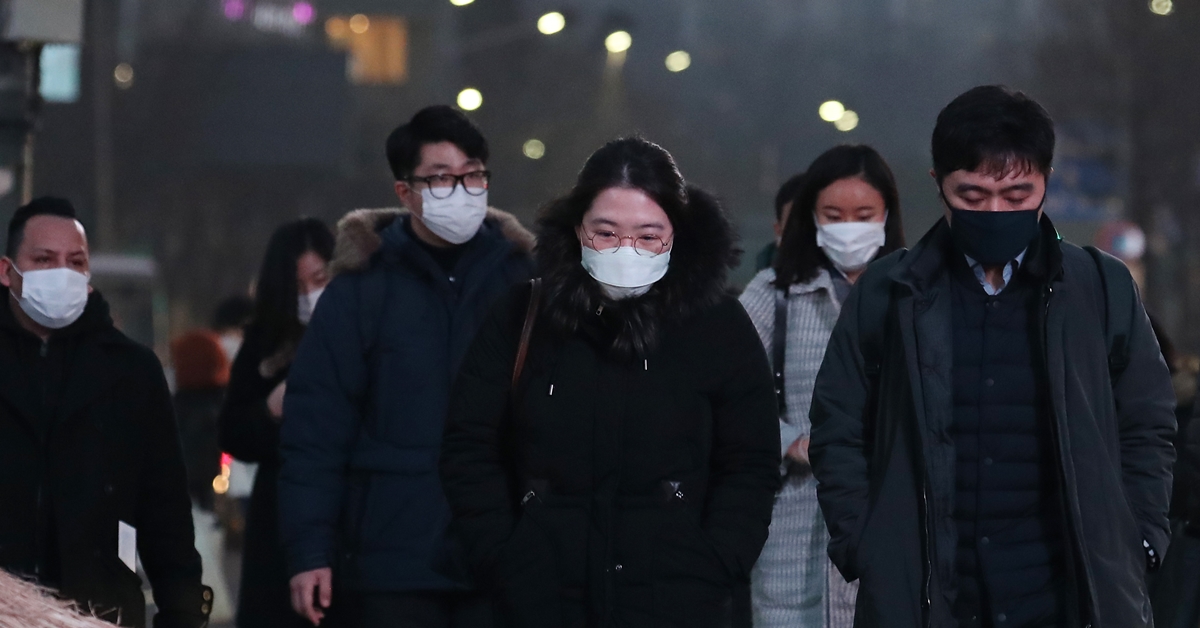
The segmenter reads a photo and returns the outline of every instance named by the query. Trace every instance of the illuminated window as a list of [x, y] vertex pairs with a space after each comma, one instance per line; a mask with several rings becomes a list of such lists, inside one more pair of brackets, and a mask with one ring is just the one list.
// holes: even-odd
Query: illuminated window
[[408, 33], [406, 21], [398, 16], [331, 16], [324, 25], [330, 47], [349, 52], [348, 77], [353, 83], [365, 85], [402, 84], [408, 80]]

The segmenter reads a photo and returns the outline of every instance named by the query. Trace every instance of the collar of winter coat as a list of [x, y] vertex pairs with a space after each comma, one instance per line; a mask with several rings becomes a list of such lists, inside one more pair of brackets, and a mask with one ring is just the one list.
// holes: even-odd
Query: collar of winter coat
[[[943, 216], [889, 272], [889, 277], [895, 281], [909, 286], [916, 293], [922, 293], [935, 284], [944, 272], [949, 269], [948, 261], [950, 255], [963, 256], [952, 241], [950, 223]], [[1024, 262], [1017, 272], [1029, 275], [1040, 283], [1057, 280], [1063, 273], [1062, 253], [1060, 244], [1061, 238], [1049, 217], [1043, 214], [1039, 225], [1040, 233], [1030, 246]]]
[[[372, 257], [384, 247], [383, 230], [410, 213], [405, 208], [384, 208], [380, 209], [361, 209], [350, 212], [338, 222], [335, 252], [331, 267], [333, 274], [365, 270], [370, 264]], [[493, 208], [489, 208], [481, 236], [488, 230], [493, 230], [517, 249], [527, 254], [532, 253], [535, 243], [534, 235], [522, 226], [515, 216]]]
[[735, 247], [736, 238], [732, 227], [716, 200], [702, 191], [690, 188], [685, 220], [675, 226], [669, 270], [644, 296], [616, 301], [605, 296], [597, 283], [581, 265], [581, 245], [574, 226], [558, 226], [547, 220], [539, 221], [536, 261], [543, 284], [543, 320], [560, 335], [568, 336], [599, 327], [604, 332], [587, 334], [606, 344], [615, 358], [624, 359], [649, 355], [657, 345], [661, 330], [683, 322], [729, 295], [728, 271], [737, 265], [741, 251]]
[[[110, 313], [110, 307], [99, 291], [93, 290], [83, 313], [77, 321], [62, 329], [54, 331], [51, 337], [58, 338], [86, 334], [113, 328], [113, 323]], [[9, 288], [0, 288], [0, 299], [4, 300], [0, 308], [0, 328], [21, 333], [27, 334], [31, 337], [36, 337], [21, 325], [12, 309], [15, 305], [15, 300], [11, 297]]]

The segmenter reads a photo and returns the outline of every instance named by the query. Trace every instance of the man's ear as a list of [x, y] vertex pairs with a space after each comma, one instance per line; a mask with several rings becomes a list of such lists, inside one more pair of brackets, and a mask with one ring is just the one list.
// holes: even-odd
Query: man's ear
[[396, 195], [404, 207], [408, 207], [407, 196], [412, 190], [410, 186], [407, 182], [397, 180], [394, 184], [394, 190]]

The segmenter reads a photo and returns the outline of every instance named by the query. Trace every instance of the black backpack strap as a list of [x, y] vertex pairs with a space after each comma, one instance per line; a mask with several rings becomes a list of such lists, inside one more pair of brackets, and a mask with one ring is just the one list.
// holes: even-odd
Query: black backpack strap
[[858, 328], [860, 349], [864, 362], [864, 370], [870, 382], [873, 401], [877, 382], [882, 368], [882, 354], [887, 318], [892, 307], [894, 283], [888, 275], [888, 270], [906, 254], [905, 250], [894, 256], [890, 256], [879, 261], [886, 267], [871, 268], [873, 272], [865, 273], [860, 279]]
[[1104, 253], [1092, 246], [1085, 246], [1084, 249], [1091, 255], [1097, 266], [1105, 295], [1106, 309], [1105, 332], [1110, 374], [1110, 378], [1115, 382], [1129, 365], [1130, 359], [1129, 344], [1136, 301], [1134, 284], [1128, 269], [1119, 259]]
[[788, 309], [788, 287], [784, 286], [774, 289], [774, 325], [772, 345], [772, 365], [774, 376], [774, 382], [777, 399], [778, 413], [781, 418], [786, 417], [786, 393], [784, 377], [784, 370], [786, 350]]

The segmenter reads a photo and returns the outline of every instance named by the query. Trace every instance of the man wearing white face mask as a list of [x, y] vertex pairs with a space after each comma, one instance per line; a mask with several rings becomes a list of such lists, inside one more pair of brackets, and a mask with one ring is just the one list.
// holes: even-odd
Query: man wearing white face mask
[[211, 590], [201, 585], [201, 561], [194, 548], [191, 508], [171, 401], [161, 365], [150, 350], [136, 344], [114, 328], [106, 301], [90, 287], [87, 238], [69, 202], [43, 197], [18, 210], [9, 225], [6, 255], [0, 262], [0, 296], [6, 303], [0, 310], [0, 549], [0, 568], [50, 587], [109, 621], [127, 626], [145, 626], [145, 601], [135, 569], [139, 552], [159, 608], [154, 626], [198, 627], [206, 623], [213, 599]]
[[337, 274], [321, 297], [289, 374], [281, 436], [280, 518], [295, 610], [316, 625], [330, 612], [339, 626], [489, 626], [490, 605], [469, 589], [444, 530], [450, 514], [435, 470], [451, 384], [468, 346], [495, 298], [530, 276], [533, 239], [512, 217], [488, 208], [487, 140], [461, 112], [439, 105], [422, 110], [388, 137], [387, 154], [403, 209], [357, 211], [341, 220], [333, 268]]

